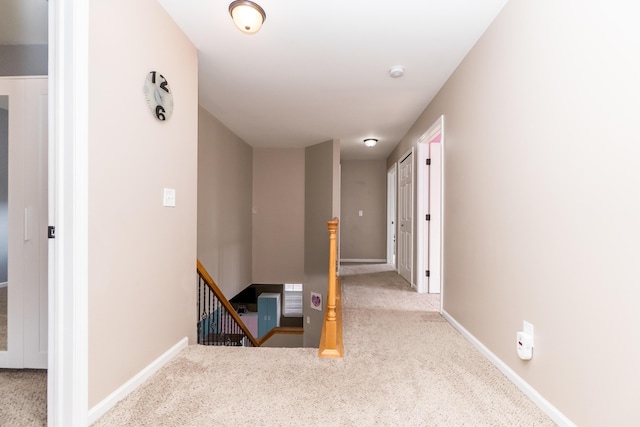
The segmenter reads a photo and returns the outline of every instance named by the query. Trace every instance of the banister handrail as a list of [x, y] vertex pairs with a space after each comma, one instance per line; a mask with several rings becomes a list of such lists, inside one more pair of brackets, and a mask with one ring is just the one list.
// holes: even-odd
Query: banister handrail
[[319, 349], [319, 357], [336, 358], [343, 358], [341, 301], [340, 282], [337, 276], [337, 233], [339, 222], [338, 218], [334, 218], [327, 222], [330, 236], [329, 255], [329, 267], [328, 282], [327, 305]]
[[239, 325], [243, 332], [251, 342], [252, 346], [257, 347], [261, 344], [257, 341], [253, 336], [245, 324], [214, 281], [199, 260], [197, 260], [197, 271], [207, 285], [217, 297], [227, 311], [238, 325]]

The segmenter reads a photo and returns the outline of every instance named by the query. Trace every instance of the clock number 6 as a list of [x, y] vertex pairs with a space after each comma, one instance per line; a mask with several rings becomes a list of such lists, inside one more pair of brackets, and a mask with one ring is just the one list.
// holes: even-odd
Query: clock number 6
[[155, 110], [155, 114], [158, 119], [162, 121], [166, 120], [165, 114], [165, 110], [161, 105], [157, 105]]

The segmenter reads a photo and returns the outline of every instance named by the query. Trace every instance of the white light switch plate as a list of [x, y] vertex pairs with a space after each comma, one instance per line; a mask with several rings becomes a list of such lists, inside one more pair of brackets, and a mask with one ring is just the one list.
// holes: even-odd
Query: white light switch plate
[[176, 205], [176, 194], [175, 189], [169, 188], [164, 188], [163, 199], [163, 206], [168, 207], [175, 207]]

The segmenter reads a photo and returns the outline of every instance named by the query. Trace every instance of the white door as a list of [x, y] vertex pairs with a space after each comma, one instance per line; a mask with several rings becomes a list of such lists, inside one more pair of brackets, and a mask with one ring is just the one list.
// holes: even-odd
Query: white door
[[[0, 79], [0, 133], [6, 136], [0, 138], [0, 150], [6, 152], [5, 163], [0, 160], [0, 176], [5, 176], [4, 187], [0, 192], [0, 217], [6, 218], [4, 226], [8, 232], [3, 236], [0, 232], [0, 249], [4, 246], [7, 260], [6, 293], [6, 337], [3, 341], [2, 302], [0, 300], [0, 368], [47, 368], [47, 263], [47, 218], [48, 214], [47, 159], [48, 130], [47, 125], [47, 79]], [[2, 191], [7, 193], [2, 212]]]
[[419, 293], [440, 293], [442, 285], [442, 198], [443, 194], [442, 185], [444, 130], [444, 117], [442, 116], [417, 140], [417, 201], [417, 219], [416, 260], [416, 286]]
[[397, 173], [397, 167], [395, 163], [388, 171], [387, 176], [387, 263], [396, 267], [397, 256], [396, 243], [396, 203]]
[[398, 273], [413, 286], [412, 274], [413, 264], [413, 220], [412, 216], [413, 212], [413, 157], [411, 152], [400, 161], [399, 176], [400, 174], [398, 219], [399, 223], [398, 238]]

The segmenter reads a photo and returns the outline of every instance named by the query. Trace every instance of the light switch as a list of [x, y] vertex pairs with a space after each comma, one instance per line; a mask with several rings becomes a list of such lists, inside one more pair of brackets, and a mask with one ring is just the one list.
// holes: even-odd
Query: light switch
[[359, 210], [358, 213], [358, 214], [361, 218], [363, 215], [363, 210]]
[[175, 189], [171, 188], [164, 188], [163, 199], [163, 206], [168, 207], [175, 207], [176, 205], [176, 194]]

